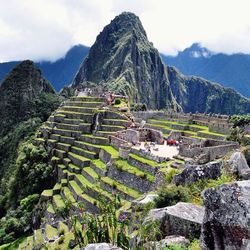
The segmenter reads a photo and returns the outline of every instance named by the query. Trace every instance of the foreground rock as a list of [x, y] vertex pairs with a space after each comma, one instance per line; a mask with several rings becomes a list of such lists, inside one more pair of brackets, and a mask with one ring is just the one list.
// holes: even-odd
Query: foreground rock
[[231, 156], [229, 162], [228, 160], [229, 169], [232, 173], [233, 174], [237, 176], [241, 179], [246, 180], [250, 179], [250, 169], [247, 163], [247, 161], [243, 153], [239, 152], [234, 152]]
[[250, 249], [250, 181], [241, 181], [222, 185], [217, 188], [206, 189], [202, 194], [205, 207], [205, 213], [202, 228], [201, 242], [203, 249], [228, 249], [232, 250], [241, 249]]
[[211, 162], [207, 164], [201, 165], [186, 165], [185, 168], [181, 173], [174, 176], [173, 181], [176, 185], [188, 185], [202, 179], [217, 179], [221, 174], [222, 165], [222, 161], [218, 161], [214, 162]]
[[184, 236], [188, 238], [199, 238], [204, 214], [204, 207], [189, 203], [180, 202], [175, 205], [168, 207], [158, 209], [154, 209], [150, 210], [149, 214], [144, 223], [149, 223], [152, 221], [159, 221], [160, 225], [160, 228], [162, 232], [163, 236], [174, 235], [179, 235]]
[[122, 248], [117, 247], [110, 245], [112, 244], [104, 243], [98, 243], [94, 244], [89, 244], [83, 249], [86, 250], [122, 250]]
[[182, 236], [170, 235], [172, 236], [166, 236], [166, 238], [158, 242], [149, 242], [145, 244], [144, 245], [144, 250], [160, 250], [168, 248], [166, 247], [171, 247], [172, 245], [176, 245], [180, 246], [184, 248], [187, 248], [189, 244], [190, 246], [190, 241], [184, 237]]

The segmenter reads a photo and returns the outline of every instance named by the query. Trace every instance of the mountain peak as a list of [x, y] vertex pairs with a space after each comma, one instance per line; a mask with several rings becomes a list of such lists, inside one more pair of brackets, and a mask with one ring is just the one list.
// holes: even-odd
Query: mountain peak
[[178, 54], [180, 54], [191, 57], [196, 58], [208, 58], [212, 56], [213, 54], [213, 52], [204, 47], [199, 43], [195, 43], [193, 44], [187, 48], [183, 51]]
[[[84, 85], [87, 81], [95, 83], [102, 86], [103, 88], [111, 90], [117, 93], [130, 96], [131, 101], [139, 102], [147, 104], [151, 108], [176, 108], [176, 102], [169, 87], [169, 83], [166, 76], [166, 67], [162, 62], [158, 52], [148, 40], [146, 33], [139, 18], [135, 14], [128, 12], [123, 12], [112, 20], [97, 37], [95, 43], [91, 48], [88, 55], [83, 62], [73, 82], [73, 87], [80, 85]], [[156, 93], [155, 89], [161, 90]]]

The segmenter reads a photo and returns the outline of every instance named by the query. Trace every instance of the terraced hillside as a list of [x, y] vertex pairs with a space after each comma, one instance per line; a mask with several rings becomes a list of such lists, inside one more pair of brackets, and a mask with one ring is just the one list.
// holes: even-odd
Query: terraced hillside
[[181, 122], [162, 119], [149, 119], [147, 122], [146, 127], [159, 130], [162, 131], [163, 135], [167, 138], [171, 132], [172, 131], [182, 132], [183, 136], [191, 137], [192, 138], [206, 139], [210, 139], [223, 140], [224, 139], [226, 135], [225, 134], [217, 133], [209, 131], [209, 130], [208, 126], [196, 124], [186, 124]]
[[[160, 169], [162, 173], [169, 171], [174, 160], [167, 163], [162, 162], [161, 164], [141, 156], [135, 149], [126, 160], [119, 157], [119, 150], [110, 145], [109, 136], [115, 133], [119, 130], [125, 129], [129, 122], [130, 113], [120, 113], [117, 109], [113, 108], [108, 110], [104, 109], [104, 99], [97, 97], [73, 97], [57, 110], [41, 128], [41, 132], [39, 136], [36, 140], [38, 144], [45, 144], [51, 153], [51, 162], [56, 169], [57, 173], [57, 182], [52, 189], [44, 190], [41, 196], [41, 200], [44, 204], [46, 212], [40, 229], [34, 231], [34, 235], [29, 237], [20, 245], [19, 249], [32, 249], [33, 246], [50, 243], [54, 246], [50, 249], [55, 249], [60, 237], [60, 231], [64, 228], [66, 238], [64, 242], [66, 250], [69, 239], [74, 238], [67, 220], [64, 220], [60, 213], [67, 207], [68, 201], [72, 202], [72, 213], [79, 214], [79, 204], [83, 204], [85, 209], [94, 213], [98, 213], [100, 198], [110, 202], [113, 191], [121, 196], [122, 204], [121, 210], [129, 210], [130, 204], [132, 200], [136, 199], [153, 188], [155, 184], [155, 176]], [[176, 164], [182, 164], [181, 161]]]

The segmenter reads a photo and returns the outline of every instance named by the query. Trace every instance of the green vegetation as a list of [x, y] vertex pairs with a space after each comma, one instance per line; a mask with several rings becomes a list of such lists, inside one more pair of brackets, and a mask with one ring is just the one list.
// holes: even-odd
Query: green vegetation
[[130, 153], [129, 156], [133, 158], [138, 161], [148, 165], [152, 167], [155, 167], [159, 165], [157, 162], [144, 158], [135, 154]]
[[144, 176], [151, 182], [155, 181], [154, 180], [154, 176], [152, 174], [142, 171], [138, 168], [129, 164], [126, 160], [117, 160], [116, 162], [115, 160], [115, 165], [117, 168], [132, 174], [136, 175], [136, 176], [144, 178]]

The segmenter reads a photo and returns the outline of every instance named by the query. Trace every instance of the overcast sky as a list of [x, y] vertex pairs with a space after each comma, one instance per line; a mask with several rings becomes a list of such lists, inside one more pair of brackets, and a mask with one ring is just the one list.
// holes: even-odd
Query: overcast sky
[[124, 11], [129, 11], [133, 12], [139, 16], [148, 35], [149, 39], [160, 52], [172, 55], [196, 42], [199, 42], [211, 50], [218, 52], [232, 53], [239, 52], [250, 53], [250, 0], [0, 0], [0, 62], [14, 60], [26, 59], [39, 60], [43, 59], [48, 60], [55, 60], [64, 55], [67, 50], [72, 46], [76, 44], [83, 44], [89, 46], [93, 44], [97, 35], [115, 16]]

